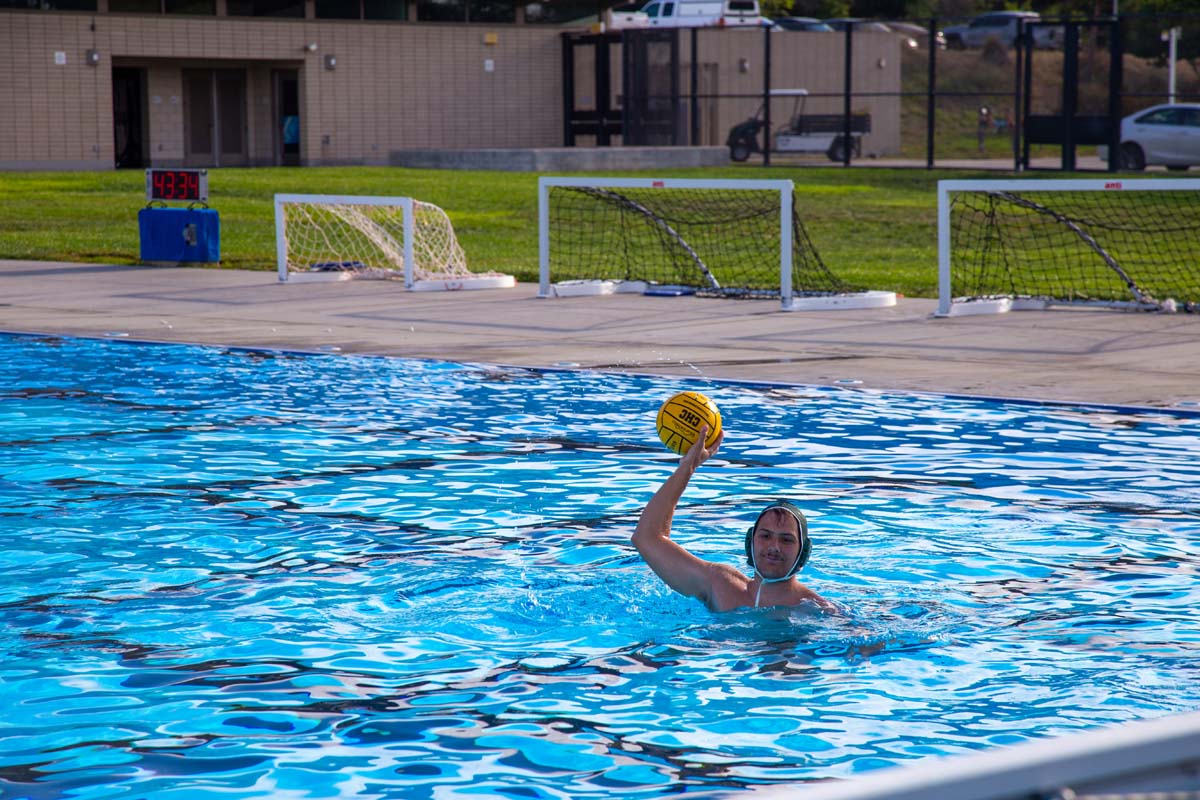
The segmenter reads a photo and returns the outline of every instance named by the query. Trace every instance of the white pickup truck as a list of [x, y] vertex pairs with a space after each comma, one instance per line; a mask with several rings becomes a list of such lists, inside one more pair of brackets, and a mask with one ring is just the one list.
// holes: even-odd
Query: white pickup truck
[[[948, 49], [981, 48], [993, 40], [1010, 47], [1014, 45], [1018, 34], [1019, 21], [1024, 20], [1025, 24], [1040, 22], [1041, 18], [1037, 12], [1015, 11], [1000, 11], [982, 14], [974, 18], [967, 24], [946, 27], [943, 32]], [[1038, 25], [1032, 28], [1034, 47], [1042, 49], [1062, 48], [1063, 27], [1059, 25]]]
[[723, 27], [770, 26], [772, 21], [760, 15], [758, 0], [652, 0], [636, 12], [614, 10], [608, 14], [607, 27], [611, 30], [624, 28], [657, 27], [689, 28], [694, 27]]

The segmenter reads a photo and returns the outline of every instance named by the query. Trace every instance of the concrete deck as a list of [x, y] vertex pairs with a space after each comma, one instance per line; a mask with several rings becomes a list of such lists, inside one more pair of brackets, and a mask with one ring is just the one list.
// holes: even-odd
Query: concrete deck
[[1200, 408], [1200, 382], [1195, 371], [1200, 349], [1200, 316], [1093, 310], [1060, 310], [934, 319], [935, 300], [902, 299], [895, 308], [782, 313], [777, 302], [627, 295], [538, 300], [536, 286], [522, 283], [515, 289], [413, 294], [394, 282], [279, 283], [274, 272], [0, 261], [0, 330], [100, 337], [121, 333], [133, 339], [365, 353], [542, 367], [563, 365], [641, 373], [827, 385], [859, 380], [862, 387], [1188, 409]]

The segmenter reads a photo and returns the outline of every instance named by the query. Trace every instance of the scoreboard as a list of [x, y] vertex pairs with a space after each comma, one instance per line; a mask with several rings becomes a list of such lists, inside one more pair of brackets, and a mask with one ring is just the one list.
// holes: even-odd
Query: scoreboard
[[159, 201], [171, 201], [208, 203], [208, 181], [207, 170], [169, 169], [158, 169], [152, 168], [146, 170], [146, 196], [148, 202]]

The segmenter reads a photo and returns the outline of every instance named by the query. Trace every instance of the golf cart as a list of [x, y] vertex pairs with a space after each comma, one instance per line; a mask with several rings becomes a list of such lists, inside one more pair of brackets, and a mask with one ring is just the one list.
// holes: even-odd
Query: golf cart
[[[847, 139], [844, 114], [806, 114], [804, 109], [808, 94], [807, 89], [774, 89], [770, 91], [770, 98], [792, 98], [792, 111], [788, 121], [770, 134], [768, 143], [772, 153], [813, 153], [824, 152], [831, 161], [840, 162], [845, 160], [848, 146], [850, 157], [860, 157], [862, 136], [870, 132], [870, 114], [858, 113], [850, 115], [850, 131]], [[727, 142], [732, 160], [738, 162], [746, 161], [752, 153], [764, 152], [758, 135], [766, 128], [766, 105], [764, 102], [753, 117], [733, 127], [730, 131]]]

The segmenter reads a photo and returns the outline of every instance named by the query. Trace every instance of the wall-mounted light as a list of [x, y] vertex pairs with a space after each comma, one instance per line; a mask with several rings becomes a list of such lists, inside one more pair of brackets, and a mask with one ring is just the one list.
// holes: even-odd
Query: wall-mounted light
[[749, 62], [747, 58], [738, 58], [738, 72], [744, 74], [749, 72]]
[[331, 54], [327, 54], [324, 59], [324, 64], [326, 69], [332, 71], [336, 69], [337, 63], [337, 59], [335, 55]]
[[98, 66], [100, 62], [101, 58], [100, 52], [95, 49], [88, 49], [86, 52], [86, 57], [85, 59], [88, 65], [93, 66]]
[[308, 44], [303, 48], [308, 52], [316, 52], [318, 48], [318, 44], [314, 42]]

